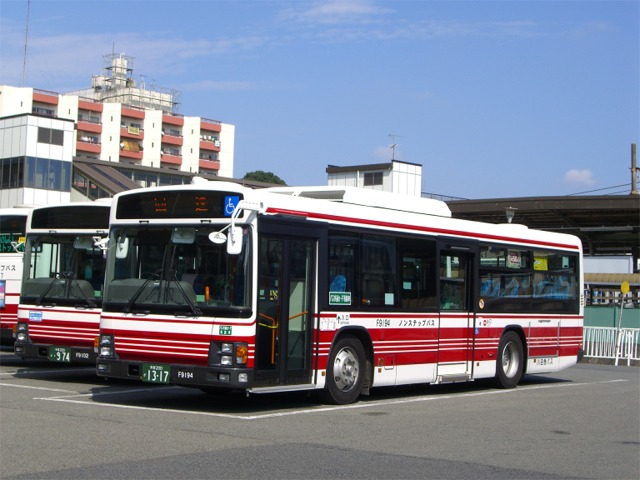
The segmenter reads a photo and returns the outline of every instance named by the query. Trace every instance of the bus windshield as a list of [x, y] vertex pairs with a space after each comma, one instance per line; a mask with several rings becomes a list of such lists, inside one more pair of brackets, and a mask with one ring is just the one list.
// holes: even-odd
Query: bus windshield
[[211, 225], [204, 227], [192, 227], [145, 226], [139, 227], [113, 227], [110, 236], [108, 262], [105, 284], [105, 311], [117, 311], [127, 313], [151, 313], [193, 316], [208, 315], [221, 315], [244, 318], [250, 314], [250, 253], [251, 249], [249, 228], [243, 228], [243, 247], [240, 255], [228, 255], [225, 243], [213, 243], [209, 238], [209, 234], [220, 230], [220, 226]]
[[24, 250], [24, 244], [26, 224], [26, 213], [23, 215], [0, 215], [0, 253], [22, 253]]
[[101, 301], [102, 275], [105, 265], [104, 253], [94, 243], [91, 235], [58, 235], [43, 234], [41, 235], [29, 235], [27, 242], [25, 264], [29, 266], [25, 273], [22, 295], [25, 303], [40, 305], [54, 303], [58, 305], [75, 305], [80, 304], [94, 307]]

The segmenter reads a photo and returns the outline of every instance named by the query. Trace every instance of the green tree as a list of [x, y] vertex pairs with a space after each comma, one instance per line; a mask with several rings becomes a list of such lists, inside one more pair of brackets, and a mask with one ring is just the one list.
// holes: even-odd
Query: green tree
[[267, 183], [282, 185], [287, 185], [286, 182], [272, 172], [267, 172], [260, 170], [255, 171], [246, 173], [243, 179]]

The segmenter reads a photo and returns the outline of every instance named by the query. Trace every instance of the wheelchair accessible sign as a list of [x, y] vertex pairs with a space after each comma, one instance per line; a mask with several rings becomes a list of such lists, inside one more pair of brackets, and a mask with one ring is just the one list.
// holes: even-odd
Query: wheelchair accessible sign
[[225, 196], [224, 201], [224, 216], [227, 217], [231, 217], [234, 211], [240, 200], [240, 196]]

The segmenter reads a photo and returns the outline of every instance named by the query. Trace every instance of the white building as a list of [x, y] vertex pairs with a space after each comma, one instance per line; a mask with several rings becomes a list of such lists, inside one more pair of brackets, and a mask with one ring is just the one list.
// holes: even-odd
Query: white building
[[328, 186], [350, 186], [361, 187], [412, 196], [421, 197], [422, 165], [394, 160], [388, 163], [359, 165], [343, 167], [329, 165], [326, 170], [328, 177]]
[[[72, 150], [75, 134], [73, 121], [60, 119], [27, 115], [19, 115], [0, 119], [0, 207], [12, 207], [18, 205], [40, 205], [70, 202], [72, 167]], [[1, 93], [0, 102], [4, 99], [4, 92]]]

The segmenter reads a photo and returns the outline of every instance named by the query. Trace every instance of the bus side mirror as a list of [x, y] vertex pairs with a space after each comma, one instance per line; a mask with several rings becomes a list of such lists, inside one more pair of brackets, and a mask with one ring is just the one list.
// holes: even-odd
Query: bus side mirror
[[242, 250], [243, 235], [243, 231], [242, 227], [236, 226], [230, 227], [229, 233], [227, 237], [227, 253], [230, 255], [239, 255]]
[[129, 239], [128, 237], [122, 237], [117, 240], [115, 248], [116, 258], [118, 259], [122, 259], [126, 258], [128, 253]]

